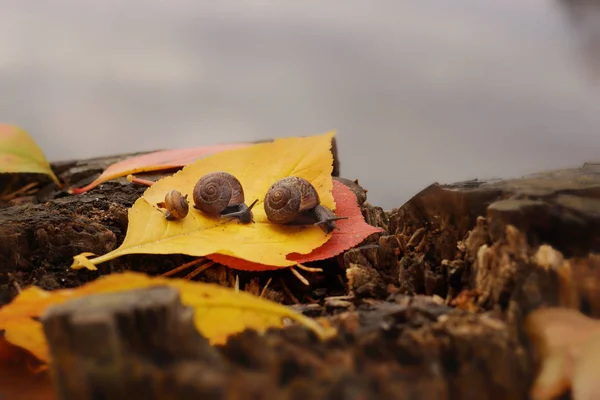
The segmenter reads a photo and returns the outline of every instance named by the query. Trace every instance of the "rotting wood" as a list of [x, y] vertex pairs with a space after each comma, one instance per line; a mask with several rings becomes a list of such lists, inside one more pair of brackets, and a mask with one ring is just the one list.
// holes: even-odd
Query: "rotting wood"
[[[324, 316], [341, 329], [339, 338], [323, 344], [298, 327], [269, 331], [264, 337], [247, 330], [217, 350], [228, 366], [214, 371], [200, 362], [178, 363], [178, 375], [195, 377], [192, 387], [218, 399], [236, 393], [268, 396], [272, 398], [325, 398], [359, 396], [382, 398], [438, 398], [525, 399], [534, 373], [532, 352], [522, 330], [522, 321], [529, 311], [548, 305], [560, 305], [579, 309], [588, 315], [600, 317], [600, 238], [598, 203], [600, 196], [600, 164], [587, 164], [581, 168], [538, 174], [519, 179], [482, 182], [477, 180], [447, 185], [432, 184], [399, 208], [387, 212], [365, 201], [361, 208], [367, 222], [384, 228], [386, 232], [370, 236], [361, 246], [332, 259], [316, 263], [325, 272], [309, 276], [311, 288], [287, 281], [289, 288], [298, 299], [312, 299], [295, 307], [312, 316]], [[0, 280], [4, 303], [16, 294], [13, 283], [55, 288], [79, 284], [113, 270], [146, 268], [143, 272], [158, 273], [183, 263], [187, 258], [174, 255], [166, 257], [141, 255], [127, 256], [100, 266], [99, 272], [64, 272], [74, 254], [92, 249], [101, 252], [123, 239], [126, 226], [126, 210], [145, 189], [122, 184], [117, 179], [81, 196], [60, 198], [56, 193], [48, 202], [10, 207], [0, 210], [0, 238], [0, 262], [11, 274], [11, 282]], [[256, 292], [271, 277], [287, 279], [286, 270], [265, 274], [239, 273], [240, 281], [253, 282], [248, 288]], [[217, 267], [203, 275], [228, 284], [233, 278], [228, 269]], [[271, 284], [272, 298], [281, 299], [281, 289]], [[84, 236], [75, 234], [83, 227], [97, 230]], [[332, 283], [342, 277], [342, 283], [332, 290]]]
[[[472, 274], [471, 266], [477, 262], [477, 251], [484, 245], [490, 245], [506, 240], [508, 227], [512, 227], [526, 236], [524, 240], [533, 251], [543, 244], [551, 246], [567, 258], [581, 258], [600, 251], [600, 164], [587, 164], [582, 168], [563, 170], [537, 174], [518, 179], [487, 182], [471, 181], [448, 185], [431, 185], [416, 195], [401, 207], [388, 213], [389, 233], [394, 237], [385, 239], [389, 243], [398, 242], [400, 268], [398, 281], [392, 283], [400, 286], [402, 291], [409, 293], [437, 294], [445, 298], [449, 292], [456, 294], [457, 288], [469, 281]], [[391, 268], [380, 264], [378, 268]]]
[[168, 288], [154, 288], [112, 294], [94, 295], [53, 307], [42, 319], [54, 361], [53, 372], [60, 400], [102, 398], [129, 398], [164, 399], [209, 397], [219, 399], [241, 396], [245, 398], [311, 399], [346, 398], [474, 398], [494, 399], [524, 398], [531, 377], [530, 362], [521, 346], [508, 332], [504, 323], [488, 316], [455, 310], [432, 297], [398, 295], [387, 301], [359, 311], [343, 312], [330, 320], [340, 329], [340, 335], [329, 342], [319, 342], [311, 332], [297, 326], [280, 331], [272, 328], [263, 337], [250, 330], [233, 336], [228, 344], [212, 348], [193, 331], [189, 310], [180, 304], [176, 290]]
[[193, 309], [181, 305], [178, 290], [167, 287], [156, 287], [115, 293], [92, 295], [51, 307], [41, 318], [52, 358], [52, 374], [58, 400], [80, 400], [104, 398], [117, 399], [138, 398], [151, 399], [172, 398], [183, 387], [192, 383], [186, 381], [185, 376], [176, 372], [186, 361], [210, 364], [214, 372], [225, 366], [216, 350], [195, 330]]

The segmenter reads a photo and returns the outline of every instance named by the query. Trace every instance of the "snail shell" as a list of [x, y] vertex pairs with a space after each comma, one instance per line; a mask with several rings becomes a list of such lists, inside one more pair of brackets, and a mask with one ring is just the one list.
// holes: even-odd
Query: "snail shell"
[[301, 212], [313, 209], [320, 203], [320, 199], [316, 190], [312, 184], [303, 178], [291, 176], [282, 179], [276, 182], [271, 186], [266, 195], [264, 201], [264, 208], [268, 219], [272, 222], [282, 224], [286, 224], [294, 221]]
[[282, 224], [317, 225], [327, 234], [331, 233], [336, 227], [335, 221], [349, 218], [344, 216], [339, 217], [330, 209], [321, 205], [318, 193], [312, 184], [303, 178], [291, 176], [282, 179], [273, 184], [265, 196], [264, 205], [266, 216], [272, 222]]
[[214, 172], [205, 175], [198, 180], [193, 190], [193, 200], [196, 208], [208, 214], [221, 214], [226, 208], [240, 205], [244, 203], [244, 194], [242, 186], [238, 179], [234, 176], [225, 172]]
[[165, 195], [165, 199], [163, 203], [157, 204], [162, 207], [166, 208], [166, 219], [171, 220], [181, 219], [186, 217], [189, 210], [189, 206], [187, 200], [187, 195], [183, 196], [179, 191], [175, 190], [171, 190]]

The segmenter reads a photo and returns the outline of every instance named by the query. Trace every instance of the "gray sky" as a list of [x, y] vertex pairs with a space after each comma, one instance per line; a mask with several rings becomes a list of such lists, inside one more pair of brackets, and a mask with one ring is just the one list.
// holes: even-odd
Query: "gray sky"
[[545, 169], [577, 166], [587, 160], [600, 159], [600, 100], [598, 84], [583, 61], [575, 29], [563, 11], [550, 0], [456, 0], [304, 1], [109, 0], [0, 0], [0, 121], [17, 124], [28, 130], [51, 160], [80, 158], [126, 152], [319, 133], [337, 129], [343, 176], [358, 180], [369, 189], [369, 200], [386, 208], [397, 207], [429, 183], [493, 177], [512, 177]]

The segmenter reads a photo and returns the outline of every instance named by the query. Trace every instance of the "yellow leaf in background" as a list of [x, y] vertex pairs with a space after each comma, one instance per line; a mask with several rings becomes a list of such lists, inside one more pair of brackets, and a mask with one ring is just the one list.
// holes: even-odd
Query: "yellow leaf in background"
[[532, 399], [541, 400], [549, 400], [558, 398], [570, 389], [573, 400], [585, 400], [600, 397], [600, 382], [597, 377], [600, 366], [600, 320], [588, 316], [575, 309], [560, 307], [538, 308], [528, 315], [525, 321], [524, 328], [541, 362], [535, 379], [532, 385], [530, 395]]
[[0, 123], [0, 173], [38, 173], [48, 175], [57, 185], [62, 186], [59, 180], [52, 170], [42, 151], [26, 131], [15, 126]]
[[195, 327], [213, 344], [224, 344], [229, 336], [247, 329], [254, 329], [261, 333], [270, 327], [282, 328], [286, 325], [285, 318], [294, 321], [310, 329], [323, 340], [335, 334], [335, 328], [323, 327], [314, 320], [277, 303], [260, 298], [245, 292], [239, 292], [214, 284], [187, 281], [182, 279], [153, 277], [139, 273], [127, 272], [107, 275], [74, 289], [57, 290], [48, 292], [36, 287], [31, 287], [24, 290], [10, 303], [0, 309], [0, 330], [5, 330], [5, 337], [11, 344], [24, 348], [43, 361], [48, 362], [48, 348], [44, 337], [41, 323], [31, 317], [40, 317], [50, 306], [91, 294], [108, 293], [159, 286], [168, 286], [179, 289], [182, 303], [193, 308], [195, 312]]
[[[129, 222], [126, 237], [120, 247], [109, 253], [89, 260], [82, 254], [75, 257], [72, 268], [77, 269], [84, 268], [95, 269], [94, 265], [128, 254], [141, 253], [164, 254], [185, 254], [193, 256], [203, 256], [216, 253], [227, 255], [266, 265], [283, 267], [292, 266], [297, 263], [286, 258], [289, 253], [307, 254], [324, 244], [331, 236], [315, 226], [286, 226], [270, 223], [265, 215], [263, 201], [270, 186], [279, 179], [289, 176], [299, 176], [311, 182], [318, 191], [322, 205], [335, 211], [335, 204], [332, 193], [333, 184], [331, 175], [333, 164], [331, 145], [334, 131], [323, 135], [278, 139], [271, 142], [223, 152], [206, 157], [188, 165], [173, 175], [156, 181], [135, 203], [129, 211]], [[167, 221], [156, 204], [163, 201], [166, 193], [174, 189], [188, 195], [188, 201], [192, 201], [193, 188], [200, 177], [214, 171], [224, 171], [232, 174], [238, 178], [244, 189], [246, 205], [258, 199], [253, 211], [255, 224], [241, 224], [208, 216], [190, 206], [190, 211], [186, 218], [178, 221]]]

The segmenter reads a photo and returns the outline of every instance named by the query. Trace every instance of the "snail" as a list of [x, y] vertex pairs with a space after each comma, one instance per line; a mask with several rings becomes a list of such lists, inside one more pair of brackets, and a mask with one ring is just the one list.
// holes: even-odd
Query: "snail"
[[187, 193], [184, 197], [178, 190], [170, 190], [165, 196], [164, 202], [158, 203], [157, 206], [167, 209], [165, 215], [167, 220], [173, 220], [185, 218], [187, 215], [189, 210], [189, 206], [187, 200]]
[[310, 224], [319, 225], [325, 233], [330, 233], [336, 228], [335, 221], [341, 219], [345, 219], [348, 217], [338, 217], [329, 209], [321, 205], [318, 193], [312, 184], [308, 181], [302, 178], [293, 176], [289, 176], [276, 182], [271, 186], [266, 195], [264, 201], [264, 207], [268, 220], [274, 223], [285, 224]]
[[223, 217], [230, 217], [237, 218], [240, 223], [247, 223], [254, 222], [251, 210], [258, 200], [255, 200], [249, 207], [245, 204], [243, 187], [236, 177], [226, 172], [212, 172], [201, 177], [197, 182], [193, 190], [193, 199], [195, 208], [207, 214], [214, 215], [220, 215]]

